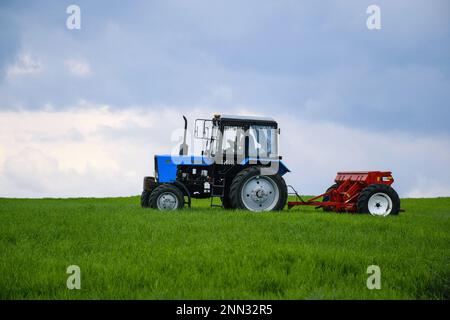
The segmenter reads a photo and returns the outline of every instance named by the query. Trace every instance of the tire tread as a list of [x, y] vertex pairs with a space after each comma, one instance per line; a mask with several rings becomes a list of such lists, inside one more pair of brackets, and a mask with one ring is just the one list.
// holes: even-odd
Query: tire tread
[[150, 192], [146, 190], [144, 190], [141, 195], [140, 199], [140, 203], [142, 208], [148, 208], [149, 206], [149, 200]]
[[383, 184], [371, 184], [362, 190], [358, 198], [357, 203], [357, 209], [359, 213], [369, 213], [368, 206], [368, 201], [370, 197], [374, 194], [378, 192], [382, 192], [387, 194], [391, 198], [393, 207], [389, 215], [397, 215], [400, 210], [400, 199], [397, 193], [391, 186]]
[[153, 190], [149, 196], [149, 202], [148, 200], [149, 207], [153, 208], [154, 209], [158, 209], [157, 204], [157, 199], [160, 194], [166, 192], [173, 192], [177, 196], [179, 201], [178, 208], [179, 209], [183, 208], [184, 204], [184, 197], [183, 193], [180, 189], [175, 186], [171, 184], [161, 184]]
[[[244, 169], [239, 172], [234, 178], [231, 185], [229, 194], [231, 202], [232, 207], [236, 209], [245, 209], [240, 200], [240, 190], [243, 183], [248, 176], [259, 175], [261, 171], [261, 166], [252, 166]], [[271, 211], [279, 211], [283, 209], [286, 204], [288, 195], [287, 188], [286, 184], [283, 178], [279, 174], [271, 175], [271, 177], [275, 179], [277, 184], [280, 188], [280, 197], [276, 206]]]

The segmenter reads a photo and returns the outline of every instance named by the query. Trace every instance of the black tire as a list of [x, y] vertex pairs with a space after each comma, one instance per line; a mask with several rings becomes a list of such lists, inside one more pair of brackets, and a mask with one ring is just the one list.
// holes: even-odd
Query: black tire
[[[332, 190], [337, 188], [338, 184], [336, 183], [335, 183], [326, 190], [326, 193], [327, 193]], [[322, 209], [327, 212], [333, 211], [333, 207], [329, 206], [324, 206]], [[326, 195], [323, 198], [323, 202], [329, 201], [329, 197], [330, 196]]]
[[141, 195], [140, 202], [142, 208], [148, 208], [149, 206], [149, 200], [150, 192], [145, 190], [144, 190]]
[[357, 209], [359, 213], [369, 213], [373, 214], [369, 207], [369, 201], [372, 196], [378, 193], [385, 197], [387, 197], [391, 200], [392, 204], [392, 208], [389, 213], [384, 215], [397, 215], [400, 210], [400, 199], [396, 191], [391, 187], [387, 185], [383, 184], [372, 184], [362, 190], [358, 198], [357, 203]]
[[148, 177], [144, 177], [143, 182], [143, 190], [151, 192], [154, 188], [156, 184], [156, 181], [154, 177], [146, 176]]
[[221, 198], [222, 205], [224, 209], [233, 209], [233, 206], [229, 197], [225, 195], [225, 196]]
[[[151, 208], [162, 210], [171, 210], [182, 209], [184, 205], [184, 197], [183, 193], [180, 189], [173, 185], [169, 184], [162, 184], [155, 188], [150, 194], [148, 203]], [[158, 200], [161, 195], [166, 194], [171, 195], [176, 198], [177, 202], [176, 207], [172, 209], [168, 209], [160, 208], [158, 206]]]
[[[252, 166], [244, 169], [235, 176], [232, 182], [229, 195], [230, 195], [231, 204], [233, 208], [238, 209], [247, 209], [242, 200], [241, 195], [242, 188], [247, 180], [256, 176], [261, 176], [261, 167], [257, 166]], [[285, 181], [279, 174], [267, 176], [267, 177], [271, 178], [277, 187], [279, 192], [279, 197], [277, 202], [271, 211], [278, 211], [283, 209], [286, 204], [288, 195], [287, 187]]]

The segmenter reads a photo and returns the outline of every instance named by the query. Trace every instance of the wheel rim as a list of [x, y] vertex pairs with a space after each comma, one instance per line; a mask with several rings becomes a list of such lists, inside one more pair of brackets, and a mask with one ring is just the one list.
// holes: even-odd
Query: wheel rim
[[241, 198], [244, 205], [248, 210], [255, 211], [269, 211], [273, 209], [276, 205], [278, 201], [279, 197], [279, 192], [278, 187], [274, 181], [270, 177], [266, 176], [254, 176], [246, 181], [242, 188], [241, 194]]
[[375, 193], [369, 198], [368, 205], [369, 212], [371, 215], [378, 216], [386, 216], [390, 214], [392, 210], [392, 201], [390, 197], [386, 194], [384, 193]]
[[159, 210], [173, 210], [177, 209], [178, 205], [178, 198], [173, 193], [169, 192], [165, 192], [158, 196], [157, 201], [157, 206]]

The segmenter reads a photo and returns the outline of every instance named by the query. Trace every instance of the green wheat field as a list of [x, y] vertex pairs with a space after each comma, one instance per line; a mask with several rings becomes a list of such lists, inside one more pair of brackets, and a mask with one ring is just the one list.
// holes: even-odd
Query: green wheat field
[[[327, 213], [311, 208], [297, 208], [274, 213], [252, 213], [244, 211], [232, 211], [209, 207], [209, 200], [193, 201], [193, 208], [167, 213], [139, 208], [139, 197], [121, 198], [37, 199], [0, 199], [0, 299], [450, 299], [450, 198], [418, 199], [402, 199], [402, 206], [406, 211], [397, 216], [381, 218], [368, 215]], [[66, 284], [69, 275], [65, 272], [69, 265], [78, 265], [81, 271], [81, 290], [68, 290]], [[379, 265], [381, 272], [381, 290], [369, 290], [366, 285], [369, 265]]]

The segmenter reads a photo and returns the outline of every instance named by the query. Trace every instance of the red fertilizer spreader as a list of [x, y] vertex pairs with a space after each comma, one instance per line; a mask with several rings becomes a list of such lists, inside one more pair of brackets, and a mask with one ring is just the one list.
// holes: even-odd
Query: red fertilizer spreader
[[354, 172], [338, 172], [334, 184], [327, 189], [325, 193], [309, 199], [305, 201], [294, 191], [298, 201], [288, 201], [288, 208], [290, 209], [295, 206], [314, 206], [317, 208], [321, 208], [325, 211], [363, 213], [369, 213], [376, 216], [396, 215], [400, 210], [400, 200], [398, 194], [391, 186], [394, 181], [391, 171], [356, 171]]

